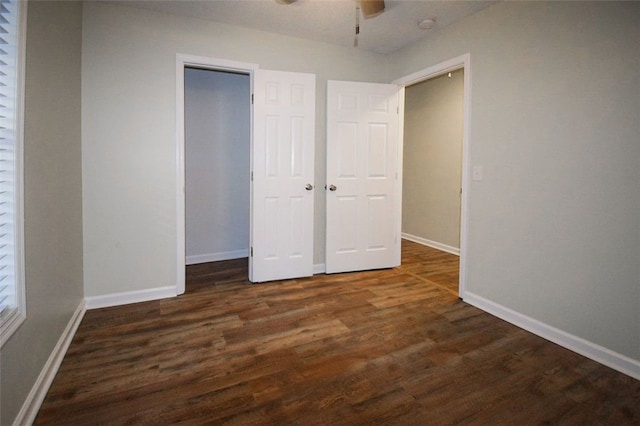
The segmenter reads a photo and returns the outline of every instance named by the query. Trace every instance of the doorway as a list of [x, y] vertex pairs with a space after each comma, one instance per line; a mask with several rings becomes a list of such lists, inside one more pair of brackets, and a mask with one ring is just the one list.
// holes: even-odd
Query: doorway
[[[403, 238], [411, 240], [459, 256], [457, 294], [464, 300], [466, 284], [466, 255], [468, 220], [468, 203], [470, 183], [469, 171], [469, 131], [471, 84], [470, 54], [466, 54], [394, 81], [394, 83], [404, 87], [402, 106], [405, 110], [405, 117], [412, 115], [406, 109], [411, 108], [410, 99], [413, 94], [407, 94], [408, 90], [419, 89], [415, 92], [428, 90], [429, 81], [435, 82], [444, 80], [452, 83], [457, 79], [462, 86], [458, 95], [462, 99], [452, 102], [446, 109], [436, 105], [436, 109], [459, 110], [458, 116], [452, 119], [451, 127], [460, 127], [456, 130], [461, 137], [461, 145], [444, 147], [450, 151], [447, 155], [448, 168], [454, 168], [460, 170], [433, 170], [441, 165], [437, 161], [443, 158], [442, 147], [427, 147], [432, 152], [424, 152], [424, 146], [419, 148], [404, 145], [409, 137], [419, 138], [425, 136], [426, 130], [417, 126], [417, 135], [406, 134], [416, 129], [404, 129], [402, 134], [404, 158], [402, 169], [404, 179], [405, 166], [420, 170], [420, 176], [414, 175], [409, 171], [408, 179], [438, 179], [438, 184], [427, 187], [429, 202], [442, 203], [435, 208], [431, 207], [412, 192], [413, 188], [403, 185]], [[430, 165], [418, 159], [416, 164], [416, 157], [425, 153], [437, 157]], [[425, 208], [428, 212], [431, 230], [425, 233], [424, 223], [420, 223], [420, 217], [425, 215]], [[428, 174], [423, 173], [428, 166], [430, 170]], [[437, 97], [432, 89], [430, 96]], [[408, 229], [404, 229], [406, 220]], [[434, 115], [434, 111], [426, 112]], [[415, 212], [407, 212], [413, 208]]]
[[186, 265], [249, 257], [250, 175], [250, 83], [249, 74], [192, 67], [184, 67], [185, 165]]
[[421, 276], [457, 294], [459, 285], [461, 174], [463, 107], [463, 86], [464, 69], [458, 69], [409, 86], [405, 88], [405, 107], [404, 126], [402, 231], [403, 249], [411, 252], [409, 241], [423, 245], [428, 251], [419, 258], [425, 267], [420, 271]]
[[403, 238], [424, 244], [443, 251], [458, 255], [460, 238], [461, 168], [462, 140], [463, 68], [411, 85], [405, 89], [405, 109], [404, 126], [402, 234]]
[[185, 85], [185, 68], [192, 68], [247, 75], [250, 90], [245, 102], [250, 102], [248, 123], [250, 168], [249, 176], [249, 281], [260, 282], [289, 278], [293, 273], [296, 277], [313, 275], [313, 239], [314, 183], [315, 75], [258, 69], [258, 65], [207, 57], [176, 54], [176, 272], [176, 296], [185, 293], [186, 253], [186, 238]]
[[[254, 64], [192, 55], [176, 54], [176, 187], [176, 296], [185, 293], [186, 269], [186, 168], [185, 154], [186, 150], [185, 137], [185, 70], [190, 68], [247, 75], [248, 79], [249, 89], [253, 93], [253, 75], [258, 66]], [[249, 128], [253, 121], [253, 114], [250, 108]], [[250, 98], [245, 101], [250, 103]], [[250, 147], [252, 142], [250, 135]]]

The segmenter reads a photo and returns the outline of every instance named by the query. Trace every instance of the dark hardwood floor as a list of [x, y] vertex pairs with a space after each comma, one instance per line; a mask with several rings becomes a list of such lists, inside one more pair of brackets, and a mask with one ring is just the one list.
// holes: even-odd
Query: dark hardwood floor
[[187, 270], [187, 293], [177, 298], [87, 311], [35, 422], [50, 425], [139, 424], [332, 425], [364, 424], [427, 425], [465, 424], [496, 425], [562, 424], [573, 425], [640, 425], [640, 382], [524, 331], [460, 301], [457, 297], [457, 257], [405, 241], [403, 245], [403, 265], [395, 269], [332, 275], [254, 285], [248, 284], [246, 259], [191, 266]]

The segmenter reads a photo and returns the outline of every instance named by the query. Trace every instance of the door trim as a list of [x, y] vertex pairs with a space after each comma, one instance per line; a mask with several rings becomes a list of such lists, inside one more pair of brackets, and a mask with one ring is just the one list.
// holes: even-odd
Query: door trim
[[[404, 87], [459, 69], [464, 69], [463, 110], [462, 167], [462, 188], [460, 234], [460, 246], [459, 285], [458, 294], [461, 299], [465, 299], [468, 274], [468, 264], [467, 260], [468, 246], [469, 211], [469, 194], [471, 186], [470, 159], [470, 133], [471, 111], [471, 65], [470, 52], [405, 76], [393, 81], [392, 83]], [[401, 117], [404, 117], [404, 91], [402, 91], [402, 97], [400, 105]], [[400, 156], [399, 173], [399, 182], [402, 182], [402, 156]], [[400, 142], [404, 137], [404, 127], [400, 125]], [[401, 227], [401, 216], [396, 226]]]
[[[250, 85], [250, 93], [253, 93], [253, 79], [255, 70], [260, 67], [256, 64], [232, 61], [224, 59], [182, 54], [176, 54], [176, 286], [176, 295], [183, 294], [185, 290], [186, 258], [185, 185], [185, 138], [184, 105], [185, 98], [184, 83], [184, 67], [195, 67], [214, 71], [233, 72], [249, 75]], [[252, 126], [253, 118], [253, 110], [251, 109], [250, 125]], [[253, 135], [251, 135], [251, 152], [253, 149]], [[252, 165], [252, 157], [250, 160]]]

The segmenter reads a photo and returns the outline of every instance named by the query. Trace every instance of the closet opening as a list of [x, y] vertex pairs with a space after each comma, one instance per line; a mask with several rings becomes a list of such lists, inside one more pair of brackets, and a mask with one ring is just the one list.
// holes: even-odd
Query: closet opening
[[245, 73], [203, 68], [194, 66], [184, 66], [184, 128], [185, 260], [187, 281], [199, 281], [198, 276], [207, 275], [209, 283], [216, 283], [215, 273], [221, 274], [224, 281], [247, 280], [250, 237], [250, 177], [251, 155], [251, 86], [250, 75]]

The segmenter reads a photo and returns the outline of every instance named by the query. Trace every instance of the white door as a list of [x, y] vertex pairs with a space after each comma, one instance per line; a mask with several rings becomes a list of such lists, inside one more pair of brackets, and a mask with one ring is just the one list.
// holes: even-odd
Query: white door
[[254, 77], [254, 114], [252, 162], [251, 251], [250, 255], [249, 278], [253, 283], [313, 275], [314, 154], [315, 122], [315, 75], [263, 70], [256, 70]]
[[326, 263], [326, 273], [332, 273], [393, 267], [400, 263], [400, 238], [399, 233], [400, 213], [398, 177], [399, 167], [399, 87], [394, 85], [328, 81], [327, 122]]

